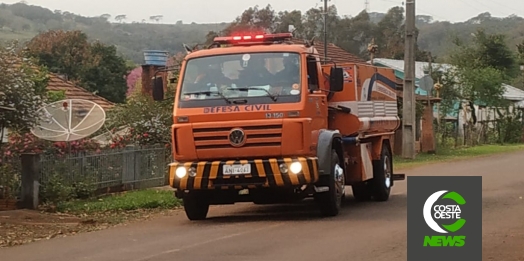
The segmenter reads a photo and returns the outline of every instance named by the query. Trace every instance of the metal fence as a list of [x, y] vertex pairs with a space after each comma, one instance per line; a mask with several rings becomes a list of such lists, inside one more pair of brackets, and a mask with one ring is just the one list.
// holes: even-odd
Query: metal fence
[[58, 177], [62, 182], [71, 184], [86, 183], [93, 185], [99, 190], [107, 188], [118, 187], [122, 187], [126, 190], [163, 186], [167, 184], [167, 162], [166, 147], [147, 147], [129, 146], [123, 149], [111, 149], [95, 152], [85, 152], [63, 155], [41, 155], [40, 179], [40, 183], [43, 187], [54, 177]]
[[0, 199], [15, 198], [19, 196], [21, 192], [21, 162], [18, 158], [14, 158], [3, 155], [0, 159]]

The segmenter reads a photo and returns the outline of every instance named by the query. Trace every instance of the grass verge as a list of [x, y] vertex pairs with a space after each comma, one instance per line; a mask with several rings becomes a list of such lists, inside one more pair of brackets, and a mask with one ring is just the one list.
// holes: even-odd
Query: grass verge
[[497, 154], [524, 150], [524, 144], [513, 144], [509, 145], [481, 145], [473, 147], [452, 149], [440, 149], [437, 154], [430, 154], [424, 153], [418, 154], [414, 160], [404, 159], [398, 157], [394, 157], [394, 165], [396, 169], [404, 169], [428, 164], [458, 160]]
[[61, 212], [76, 213], [89, 213], [112, 212], [129, 211], [143, 209], [171, 209], [180, 206], [180, 201], [176, 198], [174, 196], [172, 191], [149, 189], [144, 190], [138, 190], [104, 196], [97, 199], [71, 201], [62, 203], [57, 206], [57, 210]]
[[78, 200], [60, 203], [56, 210], [60, 212], [80, 216], [101, 223], [116, 224], [133, 219], [147, 217], [151, 214], [174, 209], [181, 206], [181, 201], [175, 198], [172, 191], [149, 189], [142, 190], [130, 191], [116, 194], [108, 195], [94, 199], [84, 200]]

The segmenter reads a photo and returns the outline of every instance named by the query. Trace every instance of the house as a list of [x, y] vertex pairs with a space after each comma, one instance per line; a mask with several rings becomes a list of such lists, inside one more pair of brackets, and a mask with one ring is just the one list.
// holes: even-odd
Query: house
[[[445, 117], [446, 120], [455, 122], [458, 126], [458, 131], [459, 135], [463, 135], [464, 130], [463, 129], [464, 124], [472, 118], [471, 110], [464, 104], [456, 103], [454, 107], [456, 109]], [[501, 85], [504, 89], [503, 98], [512, 103], [514, 108], [524, 108], [524, 91], [512, 86], [505, 84]], [[388, 67], [395, 70], [395, 74], [401, 82], [404, 78], [404, 60], [398, 60], [377, 58], [373, 60], [374, 65]], [[429, 63], [425, 62], [415, 62], [415, 93], [418, 95], [427, 96], [427, 92], [419, 88], [418, 81], [425, 75], [425, 71], [428, 71], [429, 67]], [[477, 103], [474, 106], [477, 118], [477, 122], [484, 122], [494, 120], [497, 116], [493, 109], [494, 108], [489, 108]], [[434, 63], [432, 65], [433, 70], [439, 70], [445, 72], [453, 68], [453, 65]], [[434, 117], [438, 117], [438, 106], [433, 106], [433, 113]], [[466, 110], [461, 109], [466, 107]]]
[[[90, 92], [83, 88], [76, 85], [70, 81], [66, 80], [65, 77], [52, 73], [48, 73], [49, 79], [47, 88], [47, 91], [58, 91], [64, 93], [66, 99], [81, 99], [91, 101], [101, 106], [105, 111], [109, 110], [115, 106], [113, 103], [102, 97], [96, 95]], [[4, 129], [3, 134], [2, 141], [7, 143], [8, 139], [8, 130]]]
[[95, 103], [102, 107], [106, 111], [114, 107], [115, 104], [102, 97], [95, 94], [83, 88], [76, 85], [72, 82], [68, 80], [63, 76], [57, 74], [51, 73], [49, 75], [49, 83], [48, 81], [47, 91], [59, 91], [64, 92], [66, 99], [81, 99], [90, 101]]

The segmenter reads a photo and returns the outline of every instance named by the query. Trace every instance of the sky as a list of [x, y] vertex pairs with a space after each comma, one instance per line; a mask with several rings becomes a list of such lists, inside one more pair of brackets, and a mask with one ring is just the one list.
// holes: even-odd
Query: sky
[[[85, 16], [97, 16], [107, 13], [114, 17], [121, 14], [127, 15], [127, 22], [148, 20], [151, 15], [163, 15], [162, 23], [174, 23], [180, 19], [185, 23], [210, 23], [231, 22], [246, 9], [256, 5], [263, 7], [269, 4], [277, 11], [290, 10], [300, 10], [304, 12], [312, 7], [324, 5], [322, 0], [193, 0], [186, 1], [176, 0], [150, 0], [146, 1], [132, 0], [25, 0], [28, 4], [41, 6], [53, 10], [61, 10]], [[506, 17], [513, 14], [524, 17], [524, 0], [416, 0], [416, 13], [422, 15], [431, 15], [435, 20], [456, 22], [465, 21], [484, 12], [490, 12], [493, 17]], [[354, 16], [365, 8], [365, 0], [328, 0], [330, 5], [336, 5], [339, 15], [347, 15]], [[403, 0], [369, 0], [369, 12], [386, 12], [391, 7], [403, 5]], [[13, 4], [21, 1], [0, 0], [2, 3]], [[144, 7], [144, 3], [150, 5]]]

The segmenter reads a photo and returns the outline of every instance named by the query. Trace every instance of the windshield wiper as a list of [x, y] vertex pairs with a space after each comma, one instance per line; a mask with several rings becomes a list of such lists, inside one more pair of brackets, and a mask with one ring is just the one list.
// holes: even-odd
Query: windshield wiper
[[191, 92], [183, 93], [183, 95], [192, 95], [207, 94], [205, 95], [217, 94], [223, 98], [228, 104], [231, 104], [231, 102], [222, 92], [218, 91], [200, 91], [196, 92]]
[[277, 101], [278, 98], [279, 97], [272, 94], [267, 89], [259, 87], [228, 87], [225, 89], [230, 89], [242, 91], [256, 90], [260, 90], [265, 91], [268, 95], [273, 101]]

